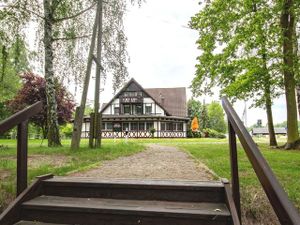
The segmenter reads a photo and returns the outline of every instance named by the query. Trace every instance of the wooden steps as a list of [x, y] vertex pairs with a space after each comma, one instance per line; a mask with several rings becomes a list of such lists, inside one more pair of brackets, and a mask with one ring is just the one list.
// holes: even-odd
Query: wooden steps
[[21, 221], [15, 224], [16, 225], [68, 225], [66, 224], [59, 224], [55, 223], [57, 224], [49, 223], [45, 223], [34, 221]]
[[39, 186], [34, 189], [40, 191], [31, 197], [25, 198], [18, 206], [18, 219], [12, 222], [3, 224], [7, 225], [11, 224], [26, 225], [72, 224], [87, 225], [95, 224], [100, 225], [201, 225], [226, 225], [233, 224], [231, 214], [226, 203], [226, 196], [223, 182], [177, 181], [120, 179], [114, 180], [103, 180], [88, 178], [53, 177], [39, 181]]
[[87, 197], [110, 198], [116, 199], [147, 200], [177, 201], [190, 202], [224, 202], [224, 185], [220, 182], [179, 181], [153, 180], [120, 179], [109, 180], [105, 180], [89, 178], [80, 178], [57, 177], [43, 181], [44, 185], [44, 195], [52, 195], [70, 197]]

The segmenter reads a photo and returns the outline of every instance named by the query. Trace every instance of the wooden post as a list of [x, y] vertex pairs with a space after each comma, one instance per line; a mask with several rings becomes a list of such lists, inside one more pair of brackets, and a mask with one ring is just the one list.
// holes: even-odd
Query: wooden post
[[94, 122], [95, 117], [95, 113], [91, 113], [90, 116], [90, 122], [89, 137], [89, 147], [92, 148], [94, 147], [94, 142], [95, 130], [94, 126], [95, 122], [94, 124], [95, 120]]
[[28, 145], [28, 120], [26, 120], [18, 125], [17, 132], [17, 196], [21, 194], [27, 187], [27, 165]]
[[228, 122], [229, 136], [229, 145], [230, 153], [231, 173], [231, 180], [233, 197], [236, 207], [240, 221], [241, 221], [241, 215], [240, 196], [240, 191], [239, 180], [238, 167], [237, 148], [236, 138], [236, 134], [230, 122]]

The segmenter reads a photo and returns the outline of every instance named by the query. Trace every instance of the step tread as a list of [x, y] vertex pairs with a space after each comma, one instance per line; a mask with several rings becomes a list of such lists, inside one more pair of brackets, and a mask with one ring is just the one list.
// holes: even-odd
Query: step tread
[[66, 224], [49, 223], [46, 223], [35, 221], [20, 221], [15, 224], [13, 225], [68, 225]]
[[125, 214], [154, 215], [161, 214], [171, 216], [182, 216], [183, 214], [193, 216], [213, 215], [222, 216], [230, 216], [230, 213], [225, 204], [221, 203], [209, 203], [203, 202], [199, 203], [185, 202], [152, 201], [127, 200], [123, 200], [96, 198], [75, 198], [71, 197], [49, 196], [40, 196], [24, 203], [23, 202], [23, 207], [29, 209], [58, 210], [79, 211], [83, 211], [92, 213], [101, 212], [107, 213], [112, 212], [116, 214]]
[[74, 185], [87, 186], [99, 185], [104, 186], [116, 187], [145, 188], [149, 187], [159, 189], [171, 188], [172, 189], [185, 189], [192, 190], [204, 188], [223, 188], [224, 186], [222, 182], [218, 181], [197, 181], [175, 180], [171, 180], [149, 179], [145, 180], [137, 179], [103, 179], [99, 178], [77, 177], [54, 177], [44, 181], [44, 183], [57, 186], [70, 184]]

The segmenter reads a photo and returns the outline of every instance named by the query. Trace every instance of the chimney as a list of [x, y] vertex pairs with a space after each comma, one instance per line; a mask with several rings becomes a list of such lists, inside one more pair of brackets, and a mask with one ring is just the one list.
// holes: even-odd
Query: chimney
[[163, 106], [164, 104], [164, 100], [165, 100], [164, 96], [160, 93], [159, 97], [160, 95], [160, 101]]

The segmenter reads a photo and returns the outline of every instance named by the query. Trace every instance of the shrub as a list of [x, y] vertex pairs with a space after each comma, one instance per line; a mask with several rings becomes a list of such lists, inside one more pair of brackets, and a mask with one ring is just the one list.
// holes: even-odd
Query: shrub
[[226, 138], [226, 135], [217, 131], [212, 129], [206, 128], [207, 129], [203, 129], [204, 137], [217, 138], [221, 138], [219, 139], [223, 138]]
[[155, 131], [156, 133], [156, 129], [152, 127], [150, 130], [151, 136], [152, 134], [152, 139], [154, 136]]

